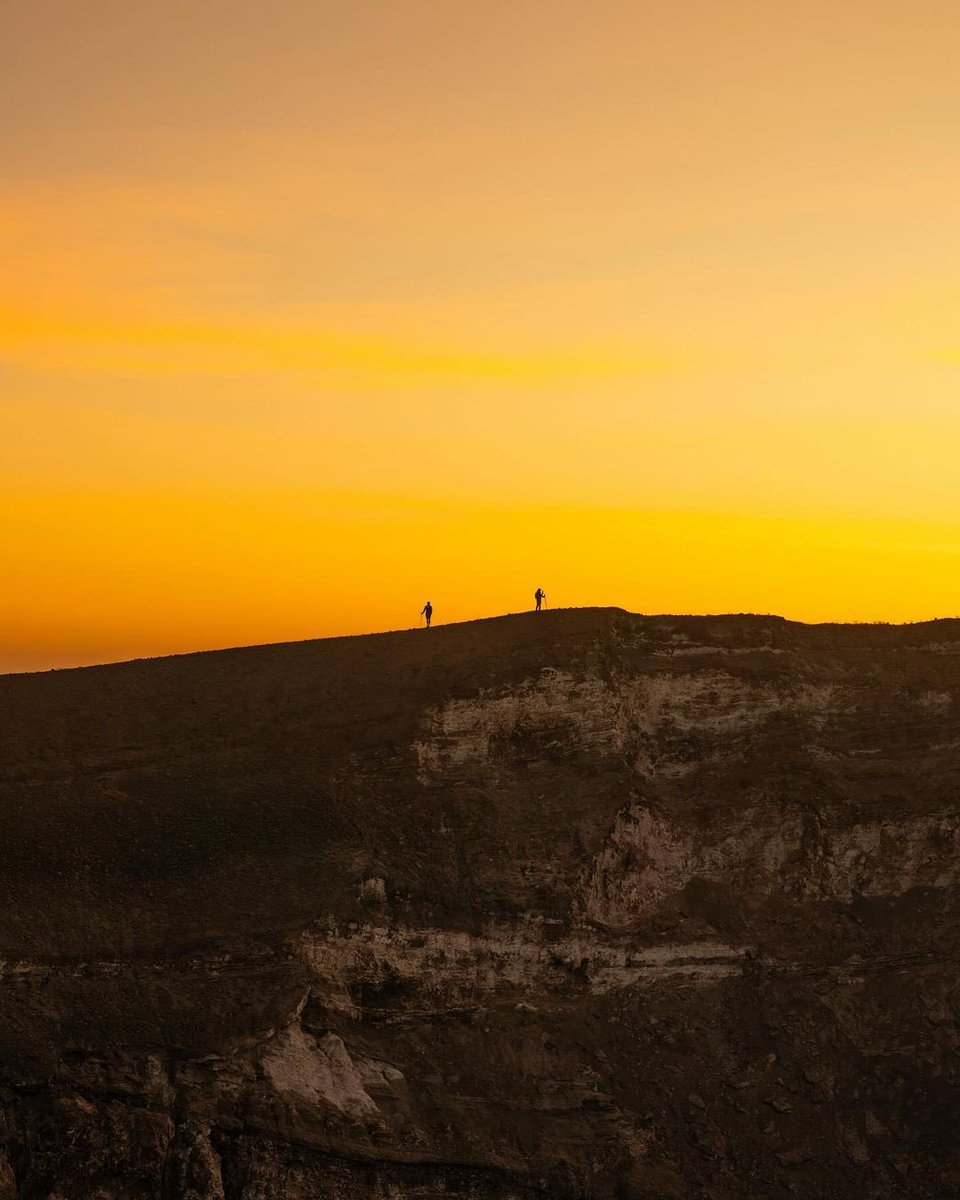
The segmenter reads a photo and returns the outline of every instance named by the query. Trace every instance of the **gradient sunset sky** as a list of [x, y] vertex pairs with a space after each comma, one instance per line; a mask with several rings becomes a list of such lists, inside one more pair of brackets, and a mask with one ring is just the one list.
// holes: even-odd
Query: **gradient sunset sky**
[[0, 670], [21, 670], [227, 645], [411, 626], [428, 597], [440, 622], [527, 608], [539, 584], [553, 605], [616, 604], [641, 612], [760, 611], [807, 620], [911, 620], [960, 612], [960, 6], [938, 0], [578, 2], [513, 0], [356, 3], [230, 0], [14, 0], [4, 6], [0, 44], [0, 407], [2, 472]]

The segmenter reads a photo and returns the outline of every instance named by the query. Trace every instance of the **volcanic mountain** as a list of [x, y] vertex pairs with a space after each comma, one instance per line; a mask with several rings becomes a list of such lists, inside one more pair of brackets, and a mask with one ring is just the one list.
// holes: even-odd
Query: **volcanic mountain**
[[198, 654], [0, 680], [0, 1197], [60, 1200], [434, 1200], [586, 1200], [946, 1197], [960, 1195], [960, 1050], [958, 858], [960, 838], [960, 620], [904, 626], [806, 626], [767, 616], [644, 617], [606, 608], [525, 614], [427, 630]]

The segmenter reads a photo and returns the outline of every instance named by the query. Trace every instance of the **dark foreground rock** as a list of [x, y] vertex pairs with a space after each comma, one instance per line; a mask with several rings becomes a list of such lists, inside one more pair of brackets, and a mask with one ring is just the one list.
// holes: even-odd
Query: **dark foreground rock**
[[798, 626], [772, 617], [640, 618], [610, 609], [519, 616], [413, 633], [275, 646], [0, 680], [0, 1198], [258, 1200], [500, 1200], [947, 1197], [960, 1195], [958, 1001], [960, 818], [960, 621], [902, 627]]

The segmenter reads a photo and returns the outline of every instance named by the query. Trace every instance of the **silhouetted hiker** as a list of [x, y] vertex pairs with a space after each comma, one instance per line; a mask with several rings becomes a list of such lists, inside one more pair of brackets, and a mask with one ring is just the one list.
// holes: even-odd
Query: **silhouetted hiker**
[[428, 601], [422, 610], [421, 615], [425, 617], [426, 627], [430, 628], [433, 609], [432, 604]]
[[536, 607], [535, 611], [541, 611], [542, 604], [546, 597], [546, 593], [539, 586], [534, 595]]

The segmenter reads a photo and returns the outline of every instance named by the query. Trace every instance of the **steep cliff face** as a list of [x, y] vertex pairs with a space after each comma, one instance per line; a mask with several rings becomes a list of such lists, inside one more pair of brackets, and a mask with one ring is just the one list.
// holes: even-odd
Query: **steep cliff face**
[[277, 646], [0, 680], [0, 1198], [262, 1200], [625, 1198], [942, 1197], [960, 1194], [958, 1000], [960, 825], [960, 621], [903, 627], [797, 626], [773, 617], [641, 618], [610, 609], [524, 615], [412, 633]]

